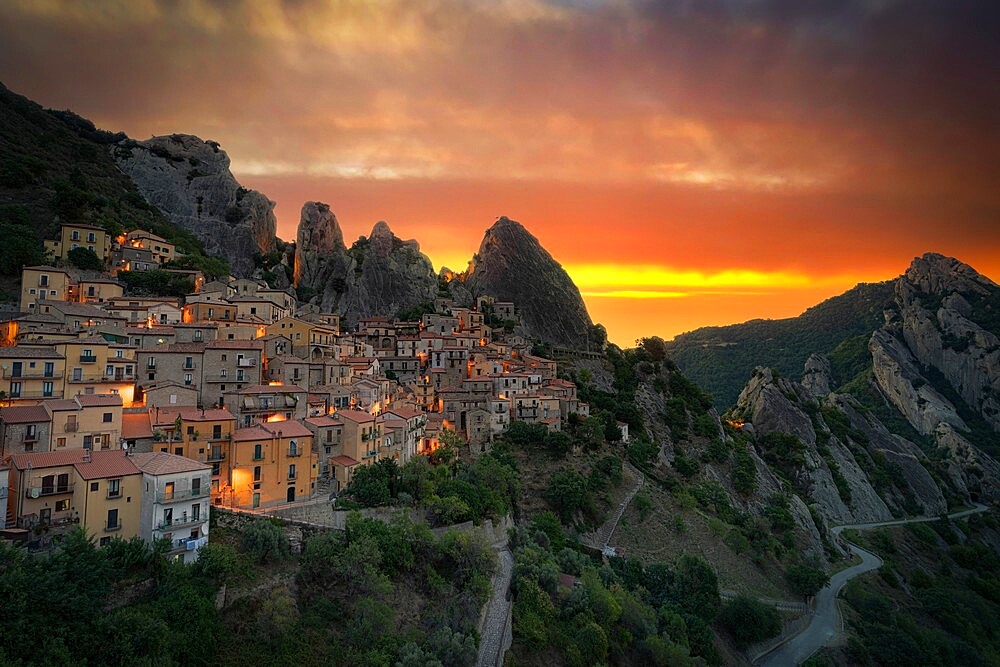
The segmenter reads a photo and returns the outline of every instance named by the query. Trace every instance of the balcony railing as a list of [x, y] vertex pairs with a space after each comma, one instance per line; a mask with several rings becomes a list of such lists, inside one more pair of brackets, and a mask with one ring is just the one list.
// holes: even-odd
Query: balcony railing
[[81, 354], [79, 358], [80, 363], [96, 363], [97, 359], [96, 355], [85, 355]]
[[65, 484], [63, 485], [32, 487], [26, 488], [25, 493], [26, 497], [33, 498], [44, 497], [69, 493], [73, 492], [74, 484]]
[[79, 422], [67, 422], [64, 426], [64, 432], [77, 432], [79, 429]]
[[161, 530], [174, 529], [204, 523], [208, 520], [208, 515], [200, 515], [196, 517], [184, 514], [179, 517], [176, 517], [169, 520], [161, 521], [157, 524], [156, 529]]
[[302, 449], [298, 447], [293, 447], [295, 448], [289, 447], [287, 456], [292, 457], [298, 457], [302, 455]]
[[15, 373], [10, 370], [5, 370], [2, 377], [5, 379], [12, 379], [16, 380], [21, 379], [37, 379], [41, 378], [48, 379], [52, 379], [56, 377], [55, 371], [46, 372], [44, 371], [32, 371]]
[[254, 367], [258, 364], [256, 359], [250, 359], [244, 358], [242, 359], [238, 359], [237, 364], [240, 367]]
[[209, 490], [207, 485], [194, 489], [185, 489], [175, 490], [171, 492], [162, 491], [157, 493], [157, 502], [161, 503], [205, 497], [209, 495]]
[[226, 452], [218, 451], [220, 452], [209, 452], [205, 457], [205, 462], [220, 462], [226, 459]]

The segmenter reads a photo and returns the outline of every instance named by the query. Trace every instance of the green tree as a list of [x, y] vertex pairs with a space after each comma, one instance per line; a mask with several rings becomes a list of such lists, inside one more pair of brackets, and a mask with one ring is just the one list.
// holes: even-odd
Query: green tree
[[820, 568], [814, 565], [806, 564], [795, 564], [788, 567], [786, 571], [786, 577], [794, 590], [802, 596], [813, 596], [829, 582], [829, 576]]
[[740, 595], [726, 604], [722, 609], [719, 615], [719, 623], [732, 637], [736, 646], [742, 650], [752, 644], [777, 636], [781, 631], [781, 621], [780, 616], [776, 609], [748, 596]]
[[284, 534], [279, 526], [270, 520], [257, 520], [248, 525], [243, 531], [242, 540], [242, 547], [244, 551], [251, 560], [258, 563], [264, 563], [282, 558], [286, 555], [288, 546]]
[[561, 470], [556, 472], [551, 476], [548, 488], [544, 491], [543, 496], [556, 512], [564, 523], [568, 523], [576, 513], [588, 508], [590, 503], [587, 479], [573, 470]]
[[104, 261], [93, 250], [80, 246], [70, 250], [67, 254], [67, 260], [75, 267], [85, 270], [100, 271], [104, 269]]

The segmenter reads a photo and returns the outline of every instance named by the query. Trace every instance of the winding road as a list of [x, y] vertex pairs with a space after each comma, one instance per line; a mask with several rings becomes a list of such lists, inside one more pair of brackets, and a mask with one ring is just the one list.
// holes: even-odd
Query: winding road
[[[841, 631], [837, 608], [837, 597], [847, 582], [856, 577], [880, 567], [883, 562], [881, 557], [847, 541], [850, 551], [861, 558], [862, 562], [836, 573], [825, 587], [818, 592], [815, 602], [815, 611], [810, 623], [804, 630], [759, 659], [754, 663], [763, 667], [787, 667], [800, 664], [832, 640]], [[941, 517], [934, 516], [861, 524], [842, 525], [831, 528], [831, 532], [838, 538], [843, 530], [868, 530], [877, 528], [936, 521]], [[978, 504], [973, 508], [949, 514], [948, 519], [958, 519], [988, 510], [987, 506]]]
[[483, 626], [476, 665], [480, 667], [500, 667], [503, 663], [503, 656], [510, 644], [510, 624], [512, 609], [512, 603], [509, 593], [512, 575], [513, 557], [509, 549], [505, 546], [498, 549], [499, 569], [493, 580], [493, 586]]

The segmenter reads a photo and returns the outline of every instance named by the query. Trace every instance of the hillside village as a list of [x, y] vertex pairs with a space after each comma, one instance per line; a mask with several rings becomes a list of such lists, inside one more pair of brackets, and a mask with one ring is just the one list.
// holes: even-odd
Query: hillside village
[[[62, 531], [79, 524], [102, 545], [117, 537], [170, 541], [172, 557], [190, 563], [209, 539], [209, 506], [256, 512], [342, 493], [358, 468], [388, 458], [403, 464], [415, 456], [431, 454], [445, 442], [465, 442], [472, 457], [481, 452], [515, 420], [559, 431], [573, 415], [588, 417], [590, 407], [579, 400], [574, 383], [556, 377], [556, 362], [531, 354], [531, 342], [513, 333], [518, 305], [480, 296], [474, 308], [460, 308], [442, 296], [418, 319], [362, 318], [354, 330], [345, 330], [336, 314], [298, 303], [293, 289], [276, 289], [255, 278], [208, 280], [198, 271], [162, 267], [180, 255], [172, 242], [140, 229], [113, 238], [102, 228], [84, 224], [62, 224], [58, 238], [44, 242], [53, 264], [23, 268], [18, 312], [6, 315], [0, 327], [0, 492], [7, 505], [0, 522], [6, 536], [43, 547]], [[183, 297], [135, 296], [118, 280], [120, 272], [172, 272], [191, 289]], [[66, 261], [71, 250], [86, 247], [104, 262], [107, 271], [81, 271]]]

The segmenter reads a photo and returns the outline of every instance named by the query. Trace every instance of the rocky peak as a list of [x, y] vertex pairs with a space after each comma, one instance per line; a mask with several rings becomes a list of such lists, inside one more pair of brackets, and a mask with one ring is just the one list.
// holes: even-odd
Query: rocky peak
[[506, 217], [500, 217], [486, 232], [477, 254], [464, 281], [472, 296], [490, 295], [502, 300], [513, 301], [519, 309], [526, 335], [569, 347], [582, 348], [587, 346], [592, 323], [580, 292], [564, 269], [523, 225]]
[[987, 294], [990, 288], [998, 287], [994, 282], [980, 274], [970, 266], [954, 258], [935, 253], [927, 253], [914, 259], [903, 276], [904, 280], [921, 292], [928, 294], [946, 295], [950, 293], [966, 294], [970, 293]]
[[309, 201], [303, 205], [296, 237], [296, 253], [294, 265], [294, 284], [313, 286], [319, 284], [323, 279], [325, 259], [333, 254], [344, 253], [346, 249], [342, 231], [336, 217], [326, 203]]
[[230, 170], [230, 159], [217, 142], [203, 140], [193, 135], [174, 134], [155, 137], [142, 142], [126, 139], [115, 145], [111, 151], [119, 168], [131, 178], [146, 201], [156, 207], [174, 224], [192, 232], [202, 241], [207, 252], [226, 257], [236, 275], [249, 275], [254, 269], [254, 254], [270, 252], [274, 245], [276, 221], [273, 211], [274, 203], [258, 192], [244, 188], [236, 181]]

